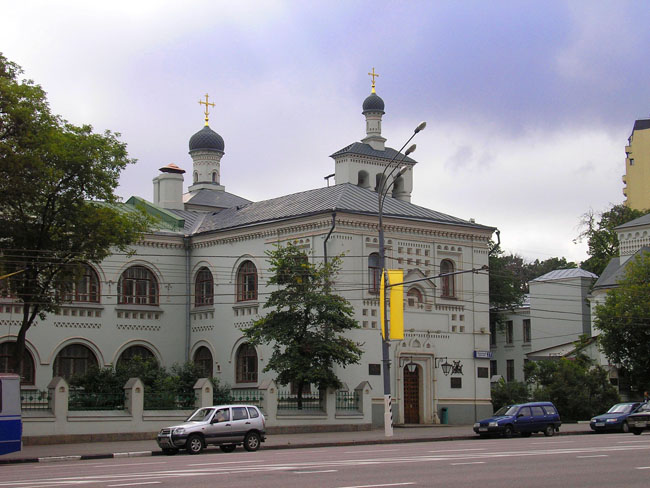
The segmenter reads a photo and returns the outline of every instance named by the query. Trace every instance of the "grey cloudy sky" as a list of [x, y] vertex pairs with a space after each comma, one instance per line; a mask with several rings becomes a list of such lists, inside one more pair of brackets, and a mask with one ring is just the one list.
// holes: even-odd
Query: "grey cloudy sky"
[[635, 119], [650, 116], [650, 4], [646, 1], [342, 1], [121, 1], [2, 1], [0, 50], [47, 90], [52, 109], [74, 123], [120, 132], [137, 163], [124, 172], [118, 194], [152, 199], [152, 180], [160, 167], [172, 162], [189, 171], [188, 138], [204, 125], [199, 99], [207, 92], [216, 104], [209, 123], [226, 141], [221, 180], [228, 191], [256, 201], [325, 185], [323, 177], [335, 171], [329, 155], [366, 134], [360, 105], [371, 89], [368, 73], [373, 66], [379, 74], [377, 92], [387, 104], [382, 129], [390, 147], [399, 148], [420, 120], [427, 120], [427, 129], [417, 136], [414, 203], [499, 228], [504, 248], [530, 259], [560, 256], [579, 261], [585, 258], [585, 244], [573, 244], [580, 216], [590, 208], [599, 211], [623, 200], [624, 147]]

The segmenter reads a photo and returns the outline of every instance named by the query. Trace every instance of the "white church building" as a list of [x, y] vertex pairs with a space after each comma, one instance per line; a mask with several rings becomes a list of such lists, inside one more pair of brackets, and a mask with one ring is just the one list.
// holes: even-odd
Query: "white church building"
[[[263, 372], [272, 348], [247, 345], [241, 330], [263, 315], [270, 274], [265, 252], [280, 244], [292, 242], [304, 249], [314, 261], [346, 253], [334, 290], [352, 303], [360, 327], [348, 335], [364, 347], [361, 362], [336, 372], [343, 383], [351, 388], [366, 380], [371, 387], [373, 424], [382, 425], [384, 413], [379, 298], [378, 187], [385, 167], [398, 161], [406, 168], [387, 197], [383, 209], [387, 268], [404, 270], [405, 281], [480, 268], [488, 264], [488, 241], [495, 229], [410, 203], [414, 184], [433, 185], [415, 178], [416, 161], [387, 146], [381, 127], [385, 102], [374, 92], [363, 101], [366, 137], [333, 152], [336, 184], [257, 202], [227, 192], [220, 176], [221, 163], [227, 164], [224, 139], [207, 125], [190, 138], [187, 171], [169, 163], [153, 178], [154, 202], [133, 197], [125, 203], [125, 208], [139, 204], [159, 218], [159, 230], [146, 235], [131, 254], [115, 254], [97, 265], [91, 264], [60, 312], [39, 320], [27, 333], [27, 358], [22, 388], [45, 389], [53, 376], [69, 377], [94, 365], [105, 368], [134, 355], [152, 356], [165, 367], [191, 359], [202, 366], [207, 376], [214, 376], [234, 388], [254, 388], [275, 375]], [[395, 424], [432, 424], [448, 418], [449, 423], [469, 423], [491, 414], [489, 360], [488, 274], [484, 271], [418, 281], [404, 286], [404, 339], [390, 343], [391, 389]], [[0, 366], [5, 367], [10, 343], [15, 340], [21, 321], [21, 304], [6, 296], [0, 299]], [[187, 193], [182, 193], [185, 174], [193, 180]]]

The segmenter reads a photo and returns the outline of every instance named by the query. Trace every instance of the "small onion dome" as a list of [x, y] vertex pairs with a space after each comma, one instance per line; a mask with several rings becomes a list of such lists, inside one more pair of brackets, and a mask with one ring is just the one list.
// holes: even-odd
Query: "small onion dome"
[[223, 152], [225, 147], [223, 138], [206, 125], [191, 137], [189, 143], [189, 151], [200, 150], [217, 150]]
[[173, 173], [182, 174], [186, 171], [182, 169], [173, 163], [171, 163], [159, 169], [159, 171], [163, 172], [164, 173]]
[[380, 97], [375, 93], [373, 93], [364, 100], [363, 105], [363, 114], [366, 114], [368, 112], [379, 112], [384, 113], [384, 102], [381, 97]]

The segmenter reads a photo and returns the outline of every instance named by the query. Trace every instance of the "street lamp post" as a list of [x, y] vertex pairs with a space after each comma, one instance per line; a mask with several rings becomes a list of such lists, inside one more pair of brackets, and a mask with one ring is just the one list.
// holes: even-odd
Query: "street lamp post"
[[[389, 191], [397, 179], [408, 169], [403, 167], [395, 174], [400, 162], [416, 149], [415, 144], [407, 149], [402, 159], [395, 161], [396, 158], [411, 140], [422, 130], [426, 127], [426, 122], [421, 122], [416, 128], [411, 136], [386, 166], [382, 173], [377, 191], [378, 195], [379, 246], [380, 266], [384, 281], [384, 300], [380, 305], [383, 311], [383, 327], [384, 333], [382, 341], [383, 384], [384, 388], [384, 418], [385, 436], [389, 437], [393, 436], [390, 374], [390, 356], [389, 352], [390, 338], [390, 324], [388, 316], [389, 308], [388, 277], [386, 271], [383, 218], [383, 205]], [[393, 178], [387, 185], [387, 180]]]

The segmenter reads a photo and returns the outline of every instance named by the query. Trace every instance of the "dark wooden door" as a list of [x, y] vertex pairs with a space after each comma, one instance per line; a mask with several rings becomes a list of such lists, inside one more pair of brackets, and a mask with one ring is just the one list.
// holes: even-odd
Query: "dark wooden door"
[[419, 368], [415, 368], [414, 372], [409, 372], [406, 365], [403, 372], [404, 374], [404, 422], [407, 424], [420, 424], [419, 413]]

